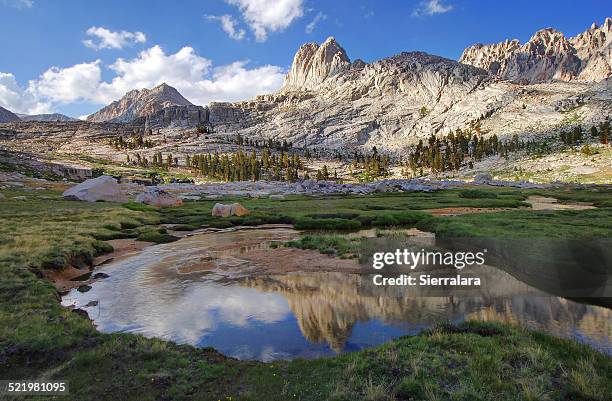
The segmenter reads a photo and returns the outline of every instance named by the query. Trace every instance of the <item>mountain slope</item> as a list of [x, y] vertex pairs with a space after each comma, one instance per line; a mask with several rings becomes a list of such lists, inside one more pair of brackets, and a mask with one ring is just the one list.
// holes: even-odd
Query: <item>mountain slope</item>
[[23, 121], [43, 121], [41, 122], [50, 121], [58, 121], [62, 122], [69, 121], [77, 121], [79, 120], [59, 113], [53, 113], [51, 114], [43, 114], [33, 115], [21, 114], [17, 114], [19, 118]]
[[20, 119], [17, 115], [6, 109], [0, 106], [0, 123], [2, 123], [20, 121]]
[[[569, 124], [581, 123], [586, 130], [612, 114], [612, 79], [608, 78], [596, 84], [579, 78], [583, 64], [572, 43], [556, 31], [548, 29], [538, 32], [525, 47], [514, 41], [488, 47], [485, 52], [474, 52], [475, 64], [483, 65], [486, 69], [420, 52], [403, 53], [367, 64], [360, 60], [351, 61], [345, 51], [332, 37], [321, 44], [311, 43], [303, 45], [297, 52], [283, 86], [277, 93], [259, 96], [249, 101], [234, 103], [211, 103], [208, 108], [209, 121], [217, 132], [223, 135], [239, 133], [252, 138], [286, 140], [297, 146], [315, 146], [340, 149], [358, 147], [385, 149], [400, 152], [406, 147], [432, 135], [446, 135], [459, 129], [470, 130], [479, 125], [484, 133], [489, 132], [504, 138], [516, 134], [524, 138], [555, 133]], [[496, 70], [515, 78], [514, 82], [490, 74], [496, 58], [525, 48], [530, 58], [517, 53], [505, 66], [498, 63]]]
[[[444, 132], [463, 127], [470, 122], [492, 112], [504, 98], [503, 90], [488, 87], [490, 78], [486, 71], [448, 59], [419, 52], [404, 53], [368, 64], [358, 60], [352, 63], [342, 48], [332, 37], [321, 44], [304, 44], [297, 52], [283, 88], [276, 94], [257, 97], [251, 101], [233, 104], [214, 103], [210, 105], [210, 120], [218, 131], [232, 132], [239, 131], [247, 135], [260, 135], [290, 140], [301, 146], [317, 144], [334, 147], [368, 145], [382, 145], [387, 148], [404, 146], [408, 141], [440, 131]], [[470, 97], [481, 97], [479, 102], [461, 102]]]
[[608, 17], [600, 28], [595, 24], [588, 30], [572, 38], [567, 39], [562, 33], [551, 28], [546, 28], [535, 33], [528, 42], [522, 45], [518, 40], [506, 41], [496, 44], [485, 45], [477, 44], [467, 48], [460, 57], [460, 62], [482, 68], [499, 77], [513, 82], [530, 84], [535, 83], [550, 82], [554, 80], [567, 81], [577, 80], [596, 81], [604, 80], [612, 75], [612, 19]]
[[139, 117], [145, 117], [148, 115], [154, 114], [167, 107], [172, 106], [190, 106], [193, 104], [186, 99], [174, 88], [164, 83], [152, 89], [132, 90], [125, 95], [119, 100], [114, 102], [95, 113], [87, 117], [87, 121], [98, 122], [129, 122]]

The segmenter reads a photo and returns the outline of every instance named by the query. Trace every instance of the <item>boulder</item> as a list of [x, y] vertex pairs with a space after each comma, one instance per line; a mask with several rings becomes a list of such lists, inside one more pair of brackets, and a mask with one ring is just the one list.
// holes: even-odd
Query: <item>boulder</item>
[[231, 214], [237, 216], [242, 216], [247, 215], [251, 212], [250, 211], [239, 203], [235, 203], [231, 205]]
[[375, 192], [382, 193], [393, 192], [394, 190], [394, 188], [385, 182], [379, 182], [375, 187]]
[[213, 208], [211, 214], [212, 216], [219, 217], [242, 216], [247, 215], [251, 212], [247, 209], [239, 203], [235, 203], [227, 205], [219, 203], [216, 203]]
[[276, 194], [272, 195], [270, 195], [269, 198], [271, 200], [283, 200], [285, 199], [284, 195]]
[[493, 178], [492, 178], [491, 174], [487, 173], [478, 173], [480, 174], [476, 174], [474, 178], [474, 183], [481, 184], [487, 184], [492, 181]]
[[1, 192], [0, 194], [0, 200], [3, 199], [5, 199], [5, 197]]
[[135, 198], [136, 202], [145, 204], [157, 207], [170, 207], [179, 206], [183, 204], [182, 200], [176, 196], [161, 189], [157, 188], [153, 188], [148, 190], [149, 191], [140, 194]]
[[121, 202], [127, 202], [128, 200], [127, 196], [122, 192], [120, 187], [115, 178], [108, 176], [100, 176], [100, 177], [89, 179], [68, 189], [63, 193], [63, 197], [67, 199], [94, 202], [98, 201]]

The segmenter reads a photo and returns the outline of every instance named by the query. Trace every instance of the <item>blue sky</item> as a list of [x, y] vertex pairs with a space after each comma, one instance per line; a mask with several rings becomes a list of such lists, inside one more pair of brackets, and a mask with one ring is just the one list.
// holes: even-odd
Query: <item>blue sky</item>
[[373, 0], [199, 0], [164, 1], [114, 0], [97, 1], [57, 0], [0, 0], [0, 106], [19, 112], [39, 112], [58, 111], [74, 116], [88, 114], [131, 89], [155, 85], [163, 80], [176, 87], [193, 103], [204, 104], [214, 99], [231, 101], [249, 98], [256, 94], [273, 91], [279, 87], [297, 49], [301, 44], [334, 36], [351, 57], [371, 61], [405, 51], [420, 50], [454, 59], [458, 58], [465, 47], [477, 42], [490, 43], [514, 37], [524, 42], [538, 29], [551, 26], [571, 37], [612, 14], [608, 1], [532, 1], [405, 0], [401, 1]]

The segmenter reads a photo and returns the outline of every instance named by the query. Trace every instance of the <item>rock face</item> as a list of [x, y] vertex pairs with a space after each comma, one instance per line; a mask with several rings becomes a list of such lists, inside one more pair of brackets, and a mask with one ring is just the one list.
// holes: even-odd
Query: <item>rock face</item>
[[294, 58], [291, 69], [285, 79], [283, 90], [285, 91], [310, 89], [314, 88], [330, 77], [347, 70], [351, 68], [351, 63], [345, 51], [336, 41], [333, 37], [329, 37], [320, 47], [317, 43], [309, 43], [301, 46]]
[[247, 209], [239, 203], [235, 203], [227, 205], [219, 203], [216, 203], [212, 210], [211, 215], [215, 217], [219, 217], [242, 216], [247, 215], [251, 212]]
[[23, 121], [39, 121], [43, 122], [52, 121], [58, 122], [71, 121], [77, 121], [79, 120], [62, 114], [56, 113], [50, 114], [40, 114], [36, 115], [18, 114], [18, 117]]
[[142, 125], [146, 128], [152, 128], [150, 129], [169, 127], [169, 126], [180, 127], [193, 127], [198, 125], [207, 123], [209, 114], [208, 109], [201, 106], [189, 105], [185, 106], [171, 105], [146, 116], [137, 118], [131, 122]]
[[15, 122], [20, 121], [20, 119], [17, 115], [6, 109], [0, 106], [0, 123]]
[[555, 132], [564, 124], [564, 113], [580, 108], [583, 126], [599, 124], [611, 111], [612, 91], [610, 69], [610, 32], [612, 20], [608, 18], [601, 27], [594, 26], [583, 34], [568, 39], [560, 32], [549, 28], [538, 31], [525, 45], [516, 40], [493, 45], [476, 45], [466, 49], [459, 62], [420, 52], [403, 53], [370, 63], [359, 60], [351, 61], [346, 52], [335, 39], [329, 38], [322, 44], [310, 43], [299, 47], [283, 86], [276, 94], [258, 96], [249, 101], [234, 103], [211, 103], [208, 108], [209, 122], [217, 133], [225, 136], [238, 134], [256, 139], [286, 140], [299, 147], [321, 147], [338, 150], [360, 148], [370, 151], [374, 146], [400, 155], [405, 148], [432, 135], [442, 136], [458, 130], [471, 130], [477, 125], [485, 132], [495, 133], [501, 138], [515, 134], [532, 136]]
[[382, 146], [390, 148], [406, 144], [409, 139], [424, 138], [431, 133], [444, 132], [464, 127], [471, 122], [491, 113], [509, 98], [496, 87], [487, 88], [490, 77], [486, 71], [451, 60], [419, 52], [404, 53], [368, 64], [358, 61], [351, 63], [345, 52], [334, 39], [330, 38], [323, 45], [307, 44], [299, 49], [282, 89], [276, 94], [257, 97], [251, 101], [231, 104], [213, 104], [209, 106], [210, 122], [218, 133], [240, 133], [246, 136], [264, 136], [293, 142], [294, 146], [322, 145], [328, 147]]
[[612, 76], [612, 18], [607, 18], [600, 28], [595, 23], [586, 31], [569, 40], [576, 50], [577, 56], [583, 61], [579, 79], [591, 81], [597, 81], [604, 77], [608, 77]]
[[551, 28], [547, 28], [536, 32], [528, 42], [522, 45], [518, 40], [506, 41], [496, 44], [487, 45], [477, 44], [467, 48], [460, 57], [460, 62], [482, 68], [499, 77], [513, 82], [531, 84], [556, 80], [567, 81], [577, 80], [598, 81], [604, 80], [612, 75], [612, 18], [607, 18], [601, 28], [594, 24], [590, 29], [572, 38], [567, 39], [562, 33]]
[[129, 92], [119, 100], [114, 102], [88, 117], [87, 121], [100, 122], [108, 121], [111, 122], [129, 122], [139, 117], [145, 117], [148, 115], [154, 114], [170, 106], [191, 106], [192, 104], [186, 99], [174, 88], [164, 83], [152, 89], [133, 90]]
[[63, 193], [63, 197], [67, 199], [94, 202], [100, 201], [119, 202], [127, 202], [128, 200], [127, 196], [123, 193], [115, 178], [108, 176], [101, 176], [96, 178], [87, 180], [67, 190]]
[[138, 195], [135, 200], [136, 202], [145, 204], [157, 207], [172, 207], [179, 206], [183, 204], [182, 200], [176, 196], [163, 190], [156, 188], [154, 188]]

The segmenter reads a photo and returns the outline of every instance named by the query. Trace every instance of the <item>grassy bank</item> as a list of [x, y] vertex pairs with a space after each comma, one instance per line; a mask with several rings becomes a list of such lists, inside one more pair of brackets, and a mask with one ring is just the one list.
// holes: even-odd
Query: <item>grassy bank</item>
[[[324, 198], [290, 197], [282, 202], [265, 199], [226, 199], [222, 202], [239, 201], [254, 213], [242, 218], [217, 219], [209, 216], [214, 201], [187, 202], [183, 207], [161, 211], [136, 204], [85, 203], [64, 201], [56, 191], [3, 192], [10, 199], [0, 200], [0, 308], [0, 379], [44, 378], [70, 381], [70, 395], [61, 400], [382, 400], [439, 399], [535, 400], [546, 399], [609, 400], [612, 393], [612, 359], [580, 344], [501, 325], [474, 323], [457, 326], [444, 325], [418, 336], [405, 337], [376, 348], [333, 358], [273, 362], [269, 364], [229, 360], [213, 350], [194, 348], [128, 334], [100, 334], [85, 317], [61, 307], [58, 295], [51, 283], [42, 278], [41, 270], [59, 268], [66, 262], [86, 266], [95, 255], [109, 250], [104, 238], [138, 238], [164, 242], [174, 240], [160, 224], [179, 224], [188, 229], [210, 226], [252, 225], [264, 223], [308, 223], [315, 229], [337, 228], [340, 222], [352, 230], [371, 227], [426, 226], [441, 233], [461, 233], [472, 228], [477, 234], [516, 235], [530, 236], [535, 232], [586, 237], [593, 235], [612, 237], [610, 209], [605, 207], [611, 193], [590, 192], [566, 194], [567, 200], [600, 201], [601, 209], [576, 212], [535, 212], [521, 210], [433, 219], [424, 209], [447, 207], [518, 207], [530, 192], [491, 189], [487, 195], [463, 194], [459, 191]], [[314, 235], [302, 243], [318, 248], [321, 243], [327, 249], [348, 246], [342, 239], [322, 240]], [[11, 196], [26, 196], [26, 200], [10, 200]], [[523, 226], [509, 224], [524, 220]], [[349, 243], [346, 253], [354, 252]]]

